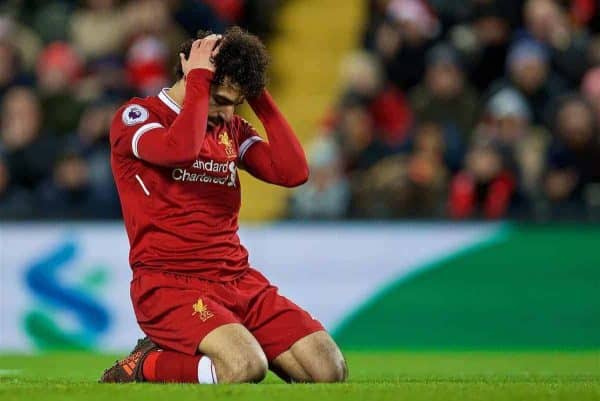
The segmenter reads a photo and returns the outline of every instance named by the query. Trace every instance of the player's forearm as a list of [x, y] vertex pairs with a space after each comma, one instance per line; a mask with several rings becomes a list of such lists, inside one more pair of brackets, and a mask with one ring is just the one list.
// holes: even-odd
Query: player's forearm
[[198, 158], [205, 138], [208, 114], [210, 85], [213, 73], [203, 69], [196, 69], [189, 73], [186, 80], [186, 91], [184, 101], [180, 113], [170, 127], [161, 133], [153, 136], [151, 131], [140, 140], [140, 153], [143, 159], [156, 164], [168, 166], [176, 166], [189, 164]]
[[269, 93], [265, 90], [258, 98], [252, 99], [249, 103], [264, 127], [269, 141], [268, 148], [260, 143], [254, 146], [261, 149], [262, 156], [269, 159], [263, 162], [269, 162], [270, 167], [268, 172], [264, 172], [263, 177], [259, 177], [275, 184], [290, 187], [300, 185], [308, 180], [309, 170], [305, 154], [300, 143], [286, 119], [280, 111]]

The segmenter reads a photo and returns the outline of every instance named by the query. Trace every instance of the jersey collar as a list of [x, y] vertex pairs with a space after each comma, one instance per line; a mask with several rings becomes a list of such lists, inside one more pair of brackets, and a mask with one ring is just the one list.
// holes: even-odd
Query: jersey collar
[[179, 114], [181, 110], [181, 108], [167, 93], [167, 89], [169, 88], [163, 88], [159, 94], [158, 97], [167, 107], [177, 114]]

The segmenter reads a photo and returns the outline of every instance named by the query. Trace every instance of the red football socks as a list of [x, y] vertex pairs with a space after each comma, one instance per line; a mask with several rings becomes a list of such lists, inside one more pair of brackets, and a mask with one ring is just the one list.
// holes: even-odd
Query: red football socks
[[152, 382], [191, 383], [216, 383], [217, 381], [213, 365], [209, 358], [201, 355], [192, 356], [176, 352], [168, 351], [152, 351], [145, 359], [143, 363], [143, 375], [146, 381]]

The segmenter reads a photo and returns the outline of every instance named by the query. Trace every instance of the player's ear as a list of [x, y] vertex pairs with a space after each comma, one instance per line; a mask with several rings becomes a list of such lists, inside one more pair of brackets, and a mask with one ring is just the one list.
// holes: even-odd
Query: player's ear
[[181, 79], [183, 79], [185, 82], [186, 77], [184, 71], [184, 63], [187, 62], [187, 59], [184, 53], [180, 51], [179, 55], [180, 61]]

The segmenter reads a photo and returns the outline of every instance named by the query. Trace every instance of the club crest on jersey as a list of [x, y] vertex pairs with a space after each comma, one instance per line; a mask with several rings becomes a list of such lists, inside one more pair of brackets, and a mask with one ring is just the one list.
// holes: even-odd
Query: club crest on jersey
[[193, 311], [192, 316], [198, 315], [198, 316], [202, 322], [204, 322], [214, 316], [214, 315], [203, 302], [201, 298], [200, 297], [196, 303], [192, 305]]
[[223, 145], [225, 148], [226, 155], [229, 157], [235, 157], [236, 153], [233, 146], [234, 145], [228, 133], [224, 131], [224, 132], [220, 133], [218, 137], [219, 141], [219, 144]]
[[147, 120], [149, 116], [148, 110], [141, 106], [136, 104], [132, 104], [125, 109], [122, 114], [122, 119], [124, 124], [129, 126], [141, 123]]

